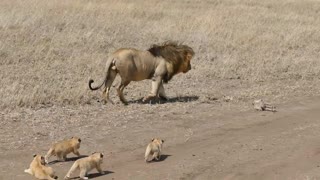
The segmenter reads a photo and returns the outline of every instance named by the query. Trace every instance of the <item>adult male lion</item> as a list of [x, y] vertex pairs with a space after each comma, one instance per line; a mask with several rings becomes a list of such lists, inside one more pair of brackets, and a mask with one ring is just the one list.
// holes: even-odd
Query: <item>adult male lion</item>
[[157, 96], [164, 99], [167, 99], [162, 82], [167, 83], [175, 75], [181, 72], [186, 73], [192, 68], [190, 62], [194, 54], [193, 49], [188, 46], [172, 42], [166, 42], [160, 45], [153, 44], [148, 50], [144, 51], [131, 48], [124, 48], [116, 50], [108, 59], [106, 63], [106, 68], [105, 77], [102, 83], [98, 87], [93, 87], [90, 85], [94, 82], [91, 78], [89, 81], [89, 88], [92, 90], [96, 90], [105, 85], [102, 95], [106, 101], [111, 101], [109, 98], [109, 94], [110, 88], [117, 74], [119, 73], [121, 77], [121, 82], [117, 90], [118, 95], [121, 101], [125, 104], [127, 104], [127, 102], [123, 95], [124, 88], [132, 81], [140, 81], [146, 79], [152, 79], [152, 89], [150, 94], [143, 99], [144, 102]]

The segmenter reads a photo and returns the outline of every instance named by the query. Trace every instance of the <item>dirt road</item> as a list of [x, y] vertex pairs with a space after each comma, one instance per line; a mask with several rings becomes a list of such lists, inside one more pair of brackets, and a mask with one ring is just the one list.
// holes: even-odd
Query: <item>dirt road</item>
[[[84, 132], [84, 140], [80, 152], [90, 152], [94, 149], [102, 150], [107, 154], [102, 168], [108, 173], [102, 177], [93, 170], [91, 176], [95, 179], [178, 179], [320, 179], [320, 98], [281, 105], [276, 113], [268, 112], [258, 112], [251, 110], [240, 112], [235, 109], [231, 112], [215, 110], [212, 105], [204, 105], [200, 108], [191, 108], [184, 113], [169, 113], [164, 116], [160, 106], [160, 113], [162, 120], [157, 121], [147, 116], [144, 117], [149, 119], [149, 123], [134, 121], [126, 124], [126, 129], [122, 131], [116, 130], [120, 134], [113, 133], [106, 136], [98, 136], [95, 129], [89, 127], [86, 131], [90, 136]], [[30, 146], [30, 150], [16, 149], [3, 151], [0, 155], [1, 161], [1, 172], [0, 179], [12, 180], [33, 179], [22, 171], [27, 168], [38, 146]], [[145, 163], [143, 157], [146, 143], [152, 134], [165, 138], [163, 159], [159, 162]], [[58, 172], [59, 180], [63, 178], [73, 162], [69, 161], [50, 165]], [[46, 152], [48, 142], [41, 138], [36, 141], [45, 146], [40, 148], [42, 153]], [[90, 142], [90, 138], [95, 139], [94, 143]], [[157, 133], [152, 132], [152, 124], [154, 129]], [[103, 129], [101, 124], [99, 129]]]

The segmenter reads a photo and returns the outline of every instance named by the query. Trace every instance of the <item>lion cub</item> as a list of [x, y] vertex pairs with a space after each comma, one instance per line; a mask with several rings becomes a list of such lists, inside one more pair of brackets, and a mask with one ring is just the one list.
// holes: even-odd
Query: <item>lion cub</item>
[[[145, 162], [148, 162], [153, 160], [153, 159], [160, 160], [161, 156], [162, 145], [164, 142], [164, 140], [155, 138], [153, 139], [152, 139], [150, 143], [148, 145], [146, 149], [145, 156]], [[150, 159], [149, 161], [149, 156], [152, 155], [152, 159]]]
[[63, 160], [64, 162], [66, 159], [67, 154], [71, 153], [71, 152], [78, 156], [79, 158], [80, 154], [78, 150], [80, 147], [81, 139], [77, 137], [73, 137], [70, 139], [61, 141], [53, 144], [47, 153], [45, 157], [46, 164], [47, 162], [48, 164], [48, 159], [53, 155], [57, 156], [59, 161]]
[[80, 169], [80, 179], [88, 179], [88, 177], [86, 177], [88, 172], [95, 168], [96, 168], [99, 173], [104, 174], [106, 174], [102, 171], [101, 166], [102, 162], [103, 164], [103, 156], [105, 156], [101, 153], [98, 153], [96, 152], [91, 155], [87, 157], [76, 160], [72, 166], [69, 171], [66, 175], [64, 179], [69, 179], [71, 174], [77, 169]]
[[43, 156], [39, 155], [33, 155], [34, 158], [30, 165], [29, 169], [26, 169], [23, 171], [31, 175], [32, 175], [38, 179], [47, 180], [53, 180], [58, 178], [59, 177], [55, 176], [55, 173], [51, 167], [46, 167], [45, 164], [45, 159]]

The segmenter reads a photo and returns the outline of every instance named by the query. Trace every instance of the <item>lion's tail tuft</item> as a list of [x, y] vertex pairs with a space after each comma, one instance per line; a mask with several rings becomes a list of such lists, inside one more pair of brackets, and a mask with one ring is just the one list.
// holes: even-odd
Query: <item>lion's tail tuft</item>
[[94, 80], [90, 79], [89, 82], [89, 86], [90, 90], [97, 90], [102, 86], [92, 87], [92, 83], [94, 83]]

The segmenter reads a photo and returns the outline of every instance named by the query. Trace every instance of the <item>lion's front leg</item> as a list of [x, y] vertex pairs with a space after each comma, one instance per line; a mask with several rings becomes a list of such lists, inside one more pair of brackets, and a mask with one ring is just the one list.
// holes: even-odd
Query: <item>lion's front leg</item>
[[161, 82], [159, 89], [159, 97], [163, 100], [168, 100], [168, 97], [166, 96], [163, 84], [163, 82]]
[[159, 91], [160, 85], [161, 87], [162, 80], [161, 76], [156, 76], [158, 77], [154, 77], [152, 80], [152, 89], [149, 95], [145, 97], [144, 96], [143, 102], [149, 101], [150, 100], [156, 97]]

